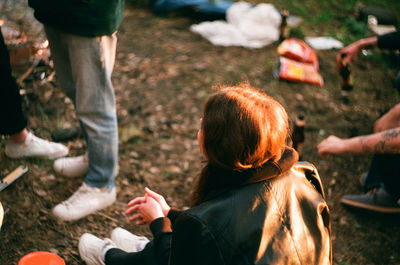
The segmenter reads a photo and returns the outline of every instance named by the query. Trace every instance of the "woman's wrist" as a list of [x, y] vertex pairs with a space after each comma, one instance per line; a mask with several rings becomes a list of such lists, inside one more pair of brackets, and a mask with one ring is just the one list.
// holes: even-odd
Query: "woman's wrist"
[[167, 217], [171, 209], [171, 207], [169, 207], [164, 209], [163, 210], [164, 216], [166, 216]]

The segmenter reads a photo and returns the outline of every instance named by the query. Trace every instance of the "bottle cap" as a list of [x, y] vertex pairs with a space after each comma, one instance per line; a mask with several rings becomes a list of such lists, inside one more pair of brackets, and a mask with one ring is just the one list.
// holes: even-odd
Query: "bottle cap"
[[305, 124], [305, 115], [302, 113], [298, 114], [298, 115], [296, 119], [296, 123], [295, 121], [296, 126], [301, 126], [299, 127], [303, 126], [304, 128]]

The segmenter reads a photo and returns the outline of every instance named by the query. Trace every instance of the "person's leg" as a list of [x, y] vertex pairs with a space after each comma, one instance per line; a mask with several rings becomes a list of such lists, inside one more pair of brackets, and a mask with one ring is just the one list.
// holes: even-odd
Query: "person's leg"
[[93, 38], [84, 37], [60, 32], [52, 27], [45, 26], [47, 37], [48, 37], [58, 79], [62, 88], [73, 101], [75, 104], [77, 117], [81, 123], [88, 150], [89, 171], [84, 182], [90, 186], [100, 188], [114, 185], [114, 169], [117, 163], [118, 147], [117, 121], [114, 91], [111, 82], [111, 75], [114, 63], [116, 44], [116, 35]]
[[86, 141], [88, 150], [88, 172], [83, 185], [66, 201], [56, 206], [53, 210], [53, 214], [57, 217], [64, 220], [75, 220], [83, 217], [97, 210], [103, 209], [114, 202], [116, 196], [114, 184], [114, 170], [117, 163], [118, 145], [117, 121], [114, 91], [111, 82], [111, 73], [113, 68], [116, 48], [116, 35], [91, 38], [61, 32], [49, 26], [45, 26], [46, 33], [50, 43], [50, 47], [56, 70], [57, 77], [63, 90], [71, 97], [75, 104], [76, 113], [82, 127], [82, 131]]
[[52, 159], [68, 155], [69, 149], [61, 144], [50, 142], [35, 136], [26, 129], [27, 121], [22, 109], [22, 101], [19, 92], [19, 88], [12, 74], [9, 53], [4, 40], [3, 36], [0, 31], [0, 135], [8, 135], [8, 139], [5, 145], [5, 154], [11, 158], [34, 157], [43, 157]]
[[386, 154], [382, 155], [376, 155], [378, 161], [379, 173], [381, 177], [385, 190], [396, 197], [400, 199], [400, 172], [399, 168], [400, 160], [400, 154]]
[[155, 254], [154, 249], [153, 241], [150, 241], [142, 251], [136, 252], [126, 252], [118, 248], [112, 248], [105, 253], [105, 265], [130, 265], [134, 264], [147, 265], [158, 265]]
[[398, 169], [398, 165], [400, 162], [400, 154], [382, 154], [380, 155], [374, 155], [373, 161], [372, 166], [373, 164], [373, 173], [380, 177], [382, 183], [380, 186], [370, 189], [367, 193], [358, 195], [345, 195], [340, 201], [345, 205], [361, 209], [382, 213], [400, 213], [400, 206], [399, 202], [400, 194], [400, 173]]
[[[79, 71], [74, 67], [76, 77], [83, 74], [81, 72], [86, 72], [85, 78], [89, 77], [88, 80], [81, 79], [77, 87], [76, 106], [77, 114], [86, 134], [88, 149], [89, 172], [84, 181], [90, 186], [99, 188], [114, 185], [114, 171], [117, 165], [118, 153], [118, 136], [116, 108], [114, 90], [111, 81], [111, 74], [113, 69], [116, 49], [116, 34], [109, 36], [104, 36], [97, 38], [93, 38], [89, 43], [88, 49], [92, 52], [90, 64]], [[79, 59], [82, 59], [82, 54], [74, 54], [75, 65], [79, 64]], [[80, 65], [86, 63], [82, 61]]]
[[[372, 159], [371, 164], [369, 170], [366, 174], [366, 178], [365, 178], [360, 182], [364, 182], [363, 185], [363, 189], [366, 191], [379, 187], [382, 185], [382, 180], [380, 176], [380, 164], [381, 158], [380, 160], [379, 155], [374, 155]], [[362, 179], [364, 176], [363, 174]]]
[[17, 84], [15, 80], [12, 75], [9, 53], [2, 34], [0, 29], [0, 99], [0, 135], [9, 135], [16, 134], [22, 131], [27, 125], [27, 120], [22, 110], [21, 97], [19, 93], [19, 89]]

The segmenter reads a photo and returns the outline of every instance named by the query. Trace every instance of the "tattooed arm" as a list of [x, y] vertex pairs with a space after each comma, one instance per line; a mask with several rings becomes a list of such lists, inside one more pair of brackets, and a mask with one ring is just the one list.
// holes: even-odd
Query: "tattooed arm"
[[328, 155], [334, 155], [346, 153], [371, 154], [394, 153], [400, 153], [400, 126], [395, 128], [372, 134], [368, 135], [355, 137], [347, 139], [343, 139], [332, 135], [327, 138], [321, 142], [318, 146], [318, 152], [321, 157], [324, 158]]

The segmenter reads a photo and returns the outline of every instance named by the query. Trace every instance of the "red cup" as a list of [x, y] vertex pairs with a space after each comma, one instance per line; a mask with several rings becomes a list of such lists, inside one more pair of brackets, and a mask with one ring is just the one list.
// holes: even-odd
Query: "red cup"
[[24, 256], [19, 260], [18, 265], [65, 265], [65, 263], [63, 259], [59, 256], [53, 253], [44, 251], [36, 251], [38, 252], [33, 252], [28, 254]]

